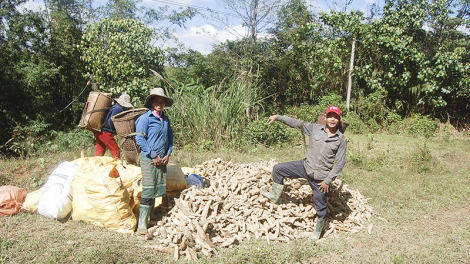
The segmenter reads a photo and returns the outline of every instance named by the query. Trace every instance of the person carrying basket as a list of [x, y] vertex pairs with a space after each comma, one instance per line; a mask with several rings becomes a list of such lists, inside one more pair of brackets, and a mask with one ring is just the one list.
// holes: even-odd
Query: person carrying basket
[[111, 153], [113, 158], [120, 158], [120, 149], [114, 137], [116, 130], [112, 121], [112, 117], [122, 112], [134, 107], [131, 103], [131, 99], [129, 95], [124, 93], [119, 98], [115, 98], [114, 101], [116, 102], [109, 110], [104, 120], [104, 124], [101, 131], [102, 132], [94, 131], [93, 130], [96, 141], [95, 156], [102, 156], [105, 154], [107, 147]]

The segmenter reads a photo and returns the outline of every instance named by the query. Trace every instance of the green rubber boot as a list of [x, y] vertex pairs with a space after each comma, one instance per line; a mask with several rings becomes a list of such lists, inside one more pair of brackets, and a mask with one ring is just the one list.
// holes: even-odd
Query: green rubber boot
[[261, 191], [262, 195], [270, 199], [273, 203], [277, 203], [282, 193], [284, 186], [285, 185], [279, 184], [274, 182], [271, 189], [271, 192], [267, 192], [264, 188], [261, 188]]
[[316, 228], [314, 234], [309, 237], [309, 240], [314, 242], [318, 240], [320, 238], [322, 230], [323, 230], [324, 224], [325, 219], [323, 218], [321, 219], [317, 219], [317, 223]]
[[137, 233], [141, 235], [144, 235], [148, 233], [147, 225], [150, 207], [149, 205], [140, 205], [140, 211], [138, 224]]

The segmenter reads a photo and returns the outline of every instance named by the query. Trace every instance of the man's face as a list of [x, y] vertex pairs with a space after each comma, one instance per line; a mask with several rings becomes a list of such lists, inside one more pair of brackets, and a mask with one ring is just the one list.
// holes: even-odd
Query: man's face
[[340, 120], [340, 116], [337, 113], [333, 112], [329, 112], [326, 117], [326, 122], [328, 127], [333, 128], [337, 127], [337, 124], [338, 126]]
[[165, 102], [164, 97], [160, 96], [154, 96], [151, 101], [152, 109], [158, 111], [162, 111], [165, 105]]

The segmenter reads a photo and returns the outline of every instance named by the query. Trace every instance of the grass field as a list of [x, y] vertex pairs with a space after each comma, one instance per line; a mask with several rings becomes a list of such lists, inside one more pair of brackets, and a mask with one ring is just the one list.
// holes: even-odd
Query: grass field
[[[404, 136], [376, 135], [348, 135], [348, 161], [340, 178], [351, 188], [359, 190], [369, 201], [375, 212], [388, 221], [383, 221], [374, 216], [370, 222], [373, 226], [371, 235], [365, 230], [358, 233], [339, 233], [339, 237], [320, 240], [318, 244], [312, 244], [306, 239], [299, 239], [289, 243], [270, 243], [254, 240], [225, 249], [219, 249], [219, 254], [211, 259], [200, 257], [200, 263], [470, 263], [470, 143], [470, 137], [432, 138], [428, 140]], [[71, 220], [63, 223], [37, 215], [21, 213], [13, 216], [0, 217], [0, 263], [78, 263], [174, 263], [185, 262], [183, 256], [177, 262], [172, 255], [157, 252], [151, 248], [159, 243], [153, 240], [145, 240], [141, 237], [120, 234], [110, 230]], [[23, 188], [29, 192], [37, 189], [60, 162], [80, 157], [80, 149], [68, 152], [23, 160], [0, 159], [0, 185], [12, 185]], [[242, 153], [225, 150], [210, 152], [190, 152], [183, 150], [176, 151], [173, 157], [183, 166], [193, 166], [214, 158], [243, 163], [274, 159], [278, 162], [300, 159], [305, 155], [301, 143], [281, 148], [254, 147]], [[93, 155], [92, 148], [84, 150], [86, 155]]]

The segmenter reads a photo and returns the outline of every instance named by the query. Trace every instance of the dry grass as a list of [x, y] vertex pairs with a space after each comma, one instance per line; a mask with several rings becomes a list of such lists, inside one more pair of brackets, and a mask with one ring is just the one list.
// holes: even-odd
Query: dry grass
[[[261, 241], [254, 241], [219, 250], [220, 254], [210, 259], [200, 258], [201, 263], [389, 263], [470, 263], [470, 178], [468, 174], [470, 170], [470, 138], [453, 137], [447, 140], [433, 139], [426, 142], [419, 138], [381, 135], [348, 135], [350, 140], [348, 147], [348, 162], [341, 177], [351, 188], [360, 190], [364, 196], [372, 198], [370, 202], [376, 212], [387, 218], [388, 223], [374, 218], [372, 233], [368, 234], [365, 230], [358, 233], [340, 233], [340, 238], [323, 240], [315, 246], [302, 238], [289, 243], [268, 243]], [[27, 263], [31, 262], [46, 263], [175, 263], [173, 257], [150, 249], [159, 242], [153, 240], [145, 240], [140, 237], [124, 235], [102, 228], [73, 221], [61, 223], [41, 216], [22, 213], [14, 216], [0, 218], [0, 263]], [[48, 175], [61, 161], [77, 159], [79, 151], [68, 153], [52, 154], [47, 157], [24, 160], [0, 160], [0, 185], [10, 184], [32, 191], [38, 188], [37, 182], [46, 180]], [[304, 155], [303, 146], [297, 145], [283, 149], [270, 149], [258, 147], [239, 153], [229, 151], [207, 152], [176, 152], [174, 157], [183, 166], [192, 166], [217, 157], [236, 162], [247, 163], [274, 158], [278, 162], [299, 159]], [[93, 153], [88, 149], [87, 154]]]

